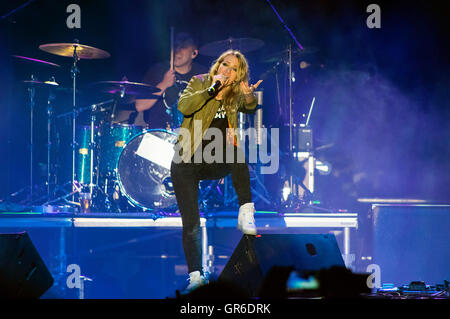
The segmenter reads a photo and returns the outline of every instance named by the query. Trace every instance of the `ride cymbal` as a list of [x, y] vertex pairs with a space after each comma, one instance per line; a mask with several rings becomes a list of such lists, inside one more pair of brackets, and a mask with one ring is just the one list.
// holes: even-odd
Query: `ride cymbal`
[[[284, 50], [269, 54], [264, 57], [261, 61], [263, 63], [272, 63], [280, 61], [287, 61], [289, 55], [289, 51], [288, 49], [284, 49]], [[302, 50], [298, 48], [293, 49], [292, 52], [292, 58], [295, 58], [294, 59], [306, 56], [310, 56], [318, 52], [318, 48], [312, 47], [307, 47]]]
[[245, 53], [253, 51], [260, 48], [265, 44], [262, 40], [251, 38], [233, 38], [231, 37], [227, 39], [214, 42], [204, 45], [199, 49], [199, 53], [203, 55], [210, 56], [218, 56], [224, 52], [231, 49], [239, 50], [240, 52]]

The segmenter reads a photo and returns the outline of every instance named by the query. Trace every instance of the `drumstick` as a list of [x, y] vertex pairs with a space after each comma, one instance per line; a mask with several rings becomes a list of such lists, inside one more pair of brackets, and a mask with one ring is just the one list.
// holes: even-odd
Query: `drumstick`
[[170, 27], [170, 45], [171, 49], [170, 58], [170, 69], [173, 70], [174, 68], [174, 47], [173, 49], [174, 43], [174, 28], [172, 27]]

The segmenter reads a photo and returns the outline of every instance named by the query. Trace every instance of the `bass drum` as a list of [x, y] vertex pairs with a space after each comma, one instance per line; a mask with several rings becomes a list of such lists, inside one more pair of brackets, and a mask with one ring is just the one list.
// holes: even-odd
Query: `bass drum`
[[170, 167], [174, 153], [174, 147], [178, 135], [170, 131], [159, 129], [150, 129], [144, 131], [127, 142], [125, 146], [120, 154], [117, 166], [117, 176], [119, 185], [122, 193], [128, 200], [131, 204], [147, 210], [153, 210], [164, 209], [176, 205], [176, 200], [170, 176]]

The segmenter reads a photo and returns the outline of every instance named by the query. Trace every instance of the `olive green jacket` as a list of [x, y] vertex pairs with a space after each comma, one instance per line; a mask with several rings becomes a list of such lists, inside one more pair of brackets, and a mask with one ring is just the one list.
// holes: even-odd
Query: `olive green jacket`
[[[192, 77], [188, 85], [180, 97], [178, 103], [178, 109], [184, 116], [184, 118], [179, 132], [179, 136], [176, 147], [181, 149], [180, 155], [183, 162], [189, 162], [196, 149], [198, 148], [206, 131], [209, 127], [217, 112], [220, 106], [220, 102], [208, 94], [208, 89], [212, 84], [212, 78], [207, 74], [203, 74]], [[242, 94], [235, 105], [224, 105], [224, 107], [229, 123], [232, 128], [236, 129], [238, 125], [238, 120], [237, 115], [238, 111], [247, 113], [255, 110], [257, 105], [257, 100], [255, 95], [252, 102], [248, 104], [243, 94]], [[190, 139], [183, 136], [183, 130], [190, 133]], [[185, 152], [190, 148], [191, 153]]]

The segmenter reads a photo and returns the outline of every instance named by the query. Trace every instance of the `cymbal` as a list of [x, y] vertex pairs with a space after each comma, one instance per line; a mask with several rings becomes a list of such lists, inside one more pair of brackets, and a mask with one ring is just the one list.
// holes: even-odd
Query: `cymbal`
[[265, 44], [262, 40], [251, 38], [233, 38], [231, 37], [227, 39], [214, 42], [204, 45], [199, 49], [199, 53], [203, 55], [210, 56], [218, 56], [229, 49], [233, 49], [238, 50], [243, 53], [251, 52], [260, 48]]
[[[268, 55], [261, 60], [261, 62], [266, 63], [272, 63], [288, 59], [289, 55], [289, 51], [288, 49], [284, 49], [284, 50], [273, 53]], [[297, 58], [317, 53], [319, 51], [318, 48], [312, 47], [307, 47], [302, 50], [298, 48], [292, 50], [292, 56], [293, 58]]]
[[51, 66], [60, 67], [60, 65], [50, 62], [37, 59], [23, 56], [16, 55], [12, 55], [13, 57], [18, 58], [22, 60], [33, 62], [34, 62]]
[[106, 51], [89, 46], [76, 43], [54, 43], [50, 44], [44, 44], [39, 46], [39, 49], [52, 54], [60, 56], [69, 57], [74, 57], [74, 51], [76, 48], [76, 52], [78, 59], [101, 59], [110, 57], [110, 54]]
[[[20, 82], [26, 84], [35, 86], [37, 88], [51, 88], [58, 92], [62, 93], [73, 92], [73, 88], [62, 87], [55, 81], [47, 81], [29, 80], [25, 80]], [[80, 90], [77, 89], [75, 93], [80, 94]]]
[[57, 82], [53, 81], [45, 81], [45, 82], [34, 80], [23, 80], [25, 81], [21, 81], [21, 82], [32, 85], [43, 86], [59, 86], [59, 84]]
[[160, 92], [159, 88], [143, 83], [132, 82], [126, 81], [102, 81], [96, 82], [91, 84], [91, 86], [99, 86], [101, 92], [112, 94], [121, 94], [138, 98], [158, 98], [160, 97], [152, 94], [155, 93]]

